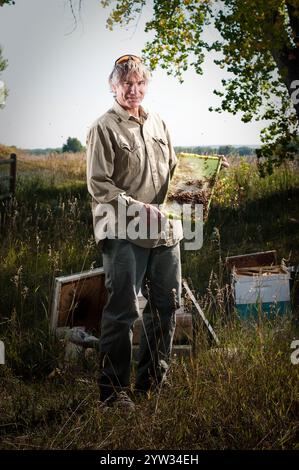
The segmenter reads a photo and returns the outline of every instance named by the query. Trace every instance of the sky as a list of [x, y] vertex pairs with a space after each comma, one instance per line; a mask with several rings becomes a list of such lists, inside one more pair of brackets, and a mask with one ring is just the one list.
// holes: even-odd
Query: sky
[[[148, 2], [139, 21], [126, 29], [118, 27], [111, 32], [105, 26], [109, 10], [102, 8], [99, 0], [83, 0], [80, 19], [74, 32], [74, 20], [67, 0], [15, 0], [16, 5], [0, 7], [0, 44], [3, 50], [3, 55], [8, 61], [8, 66], [0, 77], [10, 91], [4, 109], [0, 110], [0, 143], [25, 148], [61, 147], [69, 136], [78, 138], [85, 145], [87, 131], [92, 122], [107, 111], [114, 102], [108, 84], [108, 78], [116, 58], [127, 53], [140, 54], [145, 42], [151, 38], [144, 30], [145, 22], [151, 18], [151, 1]], [[213, 89], [219, 88], [224, 74], [209, 57], [203, 67], [204, 73], [201, 77], [190, 69], [184, 76], [183, 84], [160, 68], [154, 71], [144, 103], [146, 107], [159, 113], [169, 128], [174, 146], [219, 145], [260, 145], [259, 133], [264, 123], [242, 123], [240, 115], [233, 116], [228, 113], [210, 113], [207, 108], [219, 105], [219, 99], [213, 93]], [[74, 0], [75, 6], [79, 0]]]

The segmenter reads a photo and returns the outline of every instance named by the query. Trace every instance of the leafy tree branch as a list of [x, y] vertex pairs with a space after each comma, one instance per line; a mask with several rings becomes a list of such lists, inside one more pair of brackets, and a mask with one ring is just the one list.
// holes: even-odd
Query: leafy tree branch
[[[285, 159], [294, 159], [298, 151], [299, 99], [294, 99], [294, 85], [299, 78], [299, 0], [213, 0], [153, 0], [153, 15], [146, 25], [146, 32], [154, 32], [154, 40], [146, 43], [143, 52], [144, 58], [153, 70], [159, 65], [182, 82], [184, 72], [189, 66], [194, 67], [197, 73], [202, 74], [202, 65], [206, 54], [212, 51], [219, 54], [214, 63], [229, 73], [229, 78], [222, 79], [222, 89], [214, 92], [222, 99], [218, 108], [210, 109], [219, 112], [241, 113], [243, 122], [267, 119], [271, 123], [262, 131], [261, 138], [264, 146], [256, 152], [260, 162], [261, 173], [272, 171], [274, 166], [280, 165]], [[115, 24], [125, 25], [133, 20], [145, 4], [144, 0], [101, 0], [103, 7], [114, 6], [107, 21], [107, 25], [111, 30]], [[213, 25], [219, 37], [210, 43], [203, 39], [205, 27], [209, 24]]]

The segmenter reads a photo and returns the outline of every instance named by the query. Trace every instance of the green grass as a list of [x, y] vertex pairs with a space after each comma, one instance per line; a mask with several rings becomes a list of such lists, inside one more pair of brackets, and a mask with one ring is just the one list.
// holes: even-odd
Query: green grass
[[190, 361], [174, 359], [169, 376], [171, 389], [162, 390], [160, 394], [137, 400], [137, 413], [128, 417], [113, 411], [104, 412], [99, 407], [97, 386], [91, 363], [83, 369], [66, 370], [40, 382], [28, 383], [14, 376], [8, 368], [2, 378], [2, 408], [0, 417], [1, 448], [8, 449], [48, 448], [53, 449], [270, 449], [297, 449], [299, 428], [298, 415], [299, 408], [298, 389], [299, 369], [291, 364], [289, 347], [293, 328], [288, 318], [269, 324], [265, 322], [253, 325], [238, 324], [223, 327], [221, 334], [224, 350], [209, 349], [201, 333], [198, 338], [200, 352]]
[[138, 401], [138, 414], [128, 417], [112, 413], [105, 414], [99, 409], [96, 379], [98, 365], [96, 357], [82, 357], [74, 368], [66, 368], [63, 362], [64, 346], [50, 331], [49, 321], [55, 276], [78, 272], [101, 264], [101, 256], [93, 240], [90, 200], [87, 192], [84, 173], [84, 160], [73, 157], [28, 160], [24, 157], [20, 162], [16, 199], [1, 209], [0, 248], [0, 338], [6, 345], [6, 366], [0, 366], [0, 449], [52, 448], [57, 449], [163, 449], [298, 449], [299, 425], [299, 365], [293, 365], [290, 360], [292, 339], [299, 339], [297, 295], [298, 279], [293, 285], [294, 316], [249, 323], [240, 321], [233, 315], [228, 316], [229, 279], [225, 267], [225, 256], [276, 249], [279, 261], [287, 259], [289, 265], [299, 265], [299, 211], [298, 207], [299, 185], [299, 171], [293, 167], [278, 170], [270, 177], [259, 179], [254, 163], [238, 163], [221, 174], [204, 231], [204, 244], [200, 251], [182, 251], [183, 276], [188, 279], [220, 339], [224, 352], [214, 351], [201, 327], [198, 334], [196, 352], [192, 360], [174, 358], [169, 377], [172, 388]]

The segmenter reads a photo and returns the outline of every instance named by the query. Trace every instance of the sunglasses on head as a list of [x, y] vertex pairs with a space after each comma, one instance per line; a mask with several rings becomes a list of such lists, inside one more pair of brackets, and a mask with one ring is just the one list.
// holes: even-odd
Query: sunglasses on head
[[124, 55], [120, 57], [115, 61], [115, 65], [117, 65], [128, 61], [131, 60], [137, 63], [141, 63], [141, 58], [135, 55]]

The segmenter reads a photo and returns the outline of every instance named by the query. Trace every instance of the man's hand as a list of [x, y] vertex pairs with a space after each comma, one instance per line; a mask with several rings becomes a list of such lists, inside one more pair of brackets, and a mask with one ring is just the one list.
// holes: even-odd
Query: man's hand
[[219, 155], [219, 156], [221, 160], [221, 168], [228, 168], [230, 165], [228, 161], [224, 155]]
[[144, 204], [142, 209], [140, 213], [141, 223], [145, 223], [147, 228], [152, 228], [150, 229], [158, 232], [156, 233], [160, 233], [162, 229], [168, 221], [166, 216], [154, 205], [150, 204]]
[[162, 219], [166, 217], [162, 214], [162, 213], [155, 205], [149, 204], [144, 204], [144, 207], [147, 215], [148, 227], [150, 222], [152, 221], [161, 223]]

